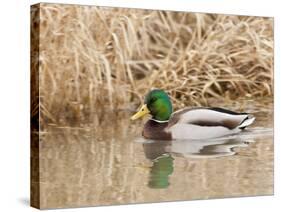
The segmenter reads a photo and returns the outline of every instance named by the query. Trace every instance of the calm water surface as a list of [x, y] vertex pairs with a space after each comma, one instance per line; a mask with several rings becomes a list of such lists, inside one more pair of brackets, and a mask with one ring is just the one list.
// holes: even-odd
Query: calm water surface
[[93, 126], [87, 126], [83, 127], [49, 126], [46, 131], [40, 133], [40, 181], [41, 197], [40, 201], [43, 208], [76, 207], [98, 205], [123, 204], [132, 203], [216, 198], [273, 194], [273, 112], [272, 103], [260, 109], [256, 106], [249, 109], [257, 118], [255, 124], [245, 132], [235, 136], [209, 140], [195, 141], [178, 140], [170, 141], [160, 141], [146, 140], [140, 136], [144, 120], [132, 122], [128, 119], [131, 113], [119, 111], [117, 115], [107, 114], [93, 120]]

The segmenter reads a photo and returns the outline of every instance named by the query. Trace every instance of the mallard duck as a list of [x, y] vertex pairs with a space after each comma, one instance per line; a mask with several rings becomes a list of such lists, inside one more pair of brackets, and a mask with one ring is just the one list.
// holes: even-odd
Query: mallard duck
[[186, 139], [207, 139], [221, 137], [233, 134], [239, 133], [254, 122], [255, 118], [253, 115], [246, 113], [240, 113], [217, 107], [210, 107], [186, 108], [180, 110], [173, 113], [173, 109], [171, 101], [166, 92], [160, 89], [153, 89], [146, 96], [144, 102], [139, 111], [131, 117], [131, 120], [135, 120], [150, 113], [151, 117], [145, 124], [142, 134], [147, 139], [163, 140]]

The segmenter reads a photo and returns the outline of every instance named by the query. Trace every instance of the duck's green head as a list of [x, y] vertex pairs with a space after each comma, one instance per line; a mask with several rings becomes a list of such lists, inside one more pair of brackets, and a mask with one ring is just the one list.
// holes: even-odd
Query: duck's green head
[[131, 121], [139, 118], [147, 114], [151, 114], [152, 118], [158, 121], [168, 121], [173, 111], [172, 105], [169, 96], [162, 90], [158, 89], [154, 89], [147, 94], [144, 101], [144, 104], [136, 114], [131, 117]]

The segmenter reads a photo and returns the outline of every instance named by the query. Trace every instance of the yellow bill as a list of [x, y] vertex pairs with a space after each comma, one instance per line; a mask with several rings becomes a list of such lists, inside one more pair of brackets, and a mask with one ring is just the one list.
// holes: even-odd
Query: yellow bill
[[131, 119], [131, 120], [135, 120], [145, 115], [150, 113], [149, 109], [148, 109], [146, 104], [144, 104], [137, 113], [132, 116]]

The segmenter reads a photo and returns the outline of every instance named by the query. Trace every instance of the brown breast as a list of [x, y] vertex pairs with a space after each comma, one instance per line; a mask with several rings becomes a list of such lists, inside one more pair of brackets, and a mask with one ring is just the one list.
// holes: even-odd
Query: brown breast
[[168, 126], [168, 122], [166, 123], [159, 123], [153, 120], [148, 120], [144, 126], [143, 132], [142, 134], [145, 138], [149, 139], [162, 140], [171, 140], [172, 138], [172, 137], [171, 133], [165, 132], [165, 128]]

